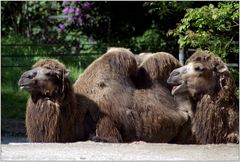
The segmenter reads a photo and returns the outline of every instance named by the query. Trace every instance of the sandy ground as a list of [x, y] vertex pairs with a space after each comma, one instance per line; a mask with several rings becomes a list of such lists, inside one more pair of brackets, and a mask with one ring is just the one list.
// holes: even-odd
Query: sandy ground
[[75, 160], [82, 161], [111, 160], [109, 161], [118, 160], [116, 161], [123, 160], [131, 161], [134, 160], [155, 160], [159, 161], [164, 160], [171, 160], [175, 161], [182, 160], [198, 160], [204, 161], [208, 160], [225, 161], [239, 161], [239, 145], [235, 144], [204, 145], [186, 145], [164, 144], [149, 143], [141, 142], [137, 142], [126, 144], [120, 144], [98, 143], [88, 141], [86, 142], [68, 143], [64, 144], [56, 143], [16, 143], [2, 144], [1, 152], [2, 156], [1, 155], [2, 160], [45, 160], [68, 160], [72, 161]]

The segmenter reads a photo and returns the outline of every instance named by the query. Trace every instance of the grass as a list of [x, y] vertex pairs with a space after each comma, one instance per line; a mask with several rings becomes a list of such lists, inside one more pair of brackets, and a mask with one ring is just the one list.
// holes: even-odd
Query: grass
[[7, 118], [14, 119], [24, 119], [25, 109], [28, 96], [28, 93], [24, 91], [20, 91], [18, 85], [18, 80], [20, 77], [25, 68], [23, 67], [10, 67], [12, 68], [6, 67], [2, 67], [1, 70], [1, 109], [2, 119], [9, 119]]
[[22, 68], [3, 68], [2, 66], [1, 71], [1, 109], [2, 119], [9, 119], [7, 118], [16, 119], [24, 119], [26, 101], [27, 101], [28, 94], [25, 92], [20, 92], [17, 83], [19, 78], [22, 72]]
[[25, 117], [26, 104], [28, 96], [27, 92], [14, 92], [8, 91], [10, 92], [2, 92], [1, 95], [1, 115], [2, 119], [16, 119], [23, 120]]

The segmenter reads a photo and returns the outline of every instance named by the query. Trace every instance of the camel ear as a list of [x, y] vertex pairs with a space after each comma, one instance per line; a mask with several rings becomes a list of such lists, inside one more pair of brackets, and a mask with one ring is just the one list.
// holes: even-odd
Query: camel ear
[[228, 69], [226, 65], [224, 64], [225, 65], [220, 65], [216, 66], [216, 68], [219, 73], [224, 73], [222, 72], [228, 71]]
[[228, 71], [228, 66], [227, 68], [226, 64], [222, 63], [223, 64], [217, 64], [216, 67], [215, 67], [217, 72], [222, 73], [226, 71]]
[[70, 73], [70, 70], [67, 69], [64, 74], [65, 79], [66, 78], [69, 77]]

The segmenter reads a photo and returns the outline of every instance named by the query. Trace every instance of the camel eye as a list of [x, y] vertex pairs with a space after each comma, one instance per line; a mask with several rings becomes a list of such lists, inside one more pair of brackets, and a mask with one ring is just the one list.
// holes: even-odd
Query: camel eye
[[44, 74], [47, 76], [53, 76], [53, 72], [52, 71], [50, 71]]
[[59, 74], [53, 71], [48, 71], [50, 72], [46, 72], [45, 75], [50, 78], [59, 78]]

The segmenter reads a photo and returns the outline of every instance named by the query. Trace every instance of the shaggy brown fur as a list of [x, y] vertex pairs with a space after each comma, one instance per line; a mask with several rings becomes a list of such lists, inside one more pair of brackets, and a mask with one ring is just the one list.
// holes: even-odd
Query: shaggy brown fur
[[64, 65], [56, 60], [51, 59], [47, 59], [38, 61], [34, 66], [33, 64], [32, 70], [26, 71], [21, 77], [19, 81], [19, 86], [29, 91], [31, 96], [28, 100], [26, 114], [26, 127], [28, 140], [31, 142], [70, 142], [77, 141], [85, 139], [83, 123], [84, 115], [85, 110], [80, 108], [76, 106], [75, 94], [74, 93], [68, 77], [68, 73]]
[[[137, 64], [134, 55], [129, 50], [122, 48], [112, 48], [101, 57], [93, 62], [75, 82], [74, 87], [75, 92], [79, 95], [83, 95], [93, 101], [98, 106], [88, 105], [90, 107], [89, 111], [96, 124], [96, 136], [91, 139], [98, 141], [117, 142], [129, 142], [139, 140], [150, 142], [169, 142], [179, 131], [183, 125], [188, 119], [188, 115], [185, 111], [179, 110], [170, 92], [165, 90], [160, 86], [153, 89], [137, 89], [130, 78], [137, 73]], [[77, 98], [78, 103], [82, 101]], [[151, 76], [157, 75], [156, 73]], [[95, 115], [97, 111], [97, 116]]]
[[172, 55], [168, 53], [164, 52], [158, 52], [156, 53], [142, 53], [138, 55], [135, 56], [138, 65], [138, 69], [137, 74], [135, 78], [133, 78], [134, 82], [138, 89], [139, 88], [154, 88], [159, 86], [160, 85], [166, 87], [170, 90], [172, 89], [172, 85], [167, 84], [167, 80], [169, 76], [170, 73], [175, 69], [181, 66], [178, 60]]
[[[185, 66], [175, 70], [170, 74], [169, 82], [178, 85], [178, 90], [181, 93], [185, 93], [183, 87], [188, 87], [185, 89], [188, 93], [192, 100], [193, 108], [193, 114], [191, 123], [189, 123], [189, 136], [185, 136], [186, 141], [182, 136], [178, 140], [178, 142], [183, 143], [195, 143], [199, 144], [216, 143], [239, 143], [239, 116], [238, 101], [235, 95], [235, 87], [233, 79], [229, 71], [226, 66], [221, 60], [221, 59], [205, 51], [200, 51], [193, 54], [187, 61]], [[185, 83], [188, 86], [180, 86]]]

